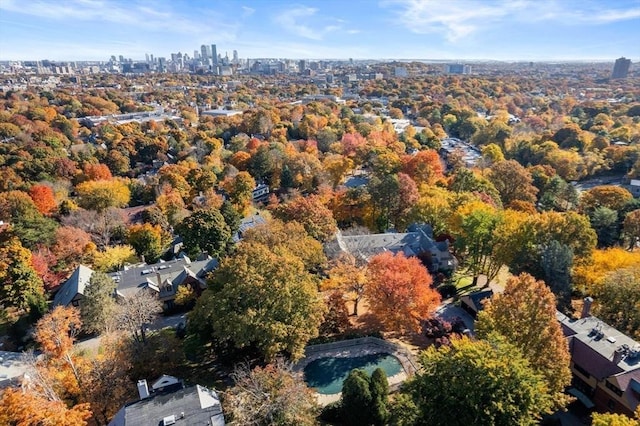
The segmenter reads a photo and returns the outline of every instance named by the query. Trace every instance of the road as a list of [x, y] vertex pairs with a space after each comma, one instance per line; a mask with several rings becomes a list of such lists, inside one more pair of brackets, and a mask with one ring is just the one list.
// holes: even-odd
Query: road
[[[182, 323], [186, 325], [187, 318], [186, 313], [182, 313], [176, 315], [158, 318], [154, 323], [147, 327], [147, 330], [152, 331], [175, 327]], [[75, 347], [80, 350], [91, 352], [95, 352], [99, 349], [101, 337], [97, 336], [76, 342]]]

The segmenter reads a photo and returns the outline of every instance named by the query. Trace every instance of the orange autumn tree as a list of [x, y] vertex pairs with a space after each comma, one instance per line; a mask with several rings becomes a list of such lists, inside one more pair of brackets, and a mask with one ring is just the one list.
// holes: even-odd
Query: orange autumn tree
[[59, 306], [38, 321], [35, 332], [35, 339], [44, 353], [36, 358], [33, 353], [25, 355], [24, 361], [29, 369], [22, 381], [20, 390], [8, 389], [0, 397], [0, 424], [23, 425], [62, 425], [75, 426], [86, 425], [91, 413], [89, 404], [85, 403], [75, 404], [83, 399], [80, 375], [83, 362], [73, 352], [73, 344], [75, 336], [80, 329], [81, 324], [78, 309]]
[[402, 171], [408, 175], [419, 185], [421, 184], [432, 185], [439, 179], [443, 178], [443, 168], [441, 160], [438, 154], [435, 150], [423, 150], [414, 155], [405, 155], [402, 159]]
[[83, 168], [83, 174], [84, 180], [111, 180], [113, 177], [111, 172], [109, 168], [104, 164], [96, 164], [86, 163]]
[[379, 318], [387, 329], [397, 331], [419, 331], [421, 322], [433, 314], [441, 299], [439, 293], [431, 287], [432, 278], [419, 259], [412, 257], [405, 257], [403, 253], [393, 254], [389, 252], [384, 252], [373, 257], [368, 266], [369, 280], [366, 292], [371, 312]]
[[0, 412], [0, 424], [5, 425], [35, 426], [40, 425], [79, 426], [87, 425], [87, 421], [91, 416], [91, 411], [88, 410], [89, 404], [80, 404], [68, 409], [64, 402], [58, 399], [49, 399], [36, 393], [28, 391], [28, 388], [22, 390], [14, 388], [7, 388], [0, 396], [0, 406], [4, 408]]
[[36, 207], [41, 214], [46, 215], [53, 213], [57, 206], [53, 191], [50, 186], [39, 184], [32, 186], [29, 190], [29, 195], [33, 201]]

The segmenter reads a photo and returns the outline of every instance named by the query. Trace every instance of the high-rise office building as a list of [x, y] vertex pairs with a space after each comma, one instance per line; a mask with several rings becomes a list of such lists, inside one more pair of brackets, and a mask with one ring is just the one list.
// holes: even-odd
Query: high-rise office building
[[619, 79], [626, 78], [628, 74], [629, 68], [632, 60], [621, 57], [615, 61], [615, 62], [611, 78], [614, 79]]
[[201, 57], [203, 61], [207, 61], [205, 60], [210, 56], [207, 54], [207, 50], [208, 50], [206, 45], [202, 45], [201, 48]]
[[211, 56], [214, 67], [218, 65], [218, 59], [217, 48], [215, 44], [212, 44], [211, 47]]
[[236, 64], [239, 62], [238, 54], [237, 50], [233, 50], [233, 63]]

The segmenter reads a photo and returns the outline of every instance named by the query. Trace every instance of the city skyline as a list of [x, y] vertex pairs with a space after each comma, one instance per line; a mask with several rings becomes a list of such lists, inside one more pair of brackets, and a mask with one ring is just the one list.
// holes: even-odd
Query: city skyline
[[214, 6], [205, 1], [93, 0], [36, 0], [26, 3], [15, 0], [0, 0], [0, 60], [107, 60], [112, 55], [120, 55], [137, 60], [150, 53], [157, 57], [170, 56], [171, 51], [191, 54], [202, 45], [216, 44], [218, 53], [223, 57], [237, 50], [242, 58], [282, 57], [308, 59], [431, 59], [454, 60], [611, 60], [625, 55], [635, 62], [640, 55], [640, 0], [593, 1], [519, 0], [462, 0], [455, 2], [436, 0], [395, 0], [339, 2], [335, 0], [298, 2], [247, 0], [243, 1], [216, 1]]

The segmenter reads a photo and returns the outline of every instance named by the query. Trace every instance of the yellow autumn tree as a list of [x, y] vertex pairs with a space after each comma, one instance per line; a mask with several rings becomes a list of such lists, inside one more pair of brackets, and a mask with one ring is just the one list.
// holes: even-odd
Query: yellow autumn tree
[[76, 191], [79, 197], [79, 205], [84, 208], [90, 210], [94, 210], [101, 212], [110, 207], [124, 207], [130, 202], [131, 193], [126, 181], [119, 179], [112, 180], [102, 180], [88, 181], [81, 183], [76, 186]]
[[574, 288], [585, 294], [598, 294], [607, 274], [617, 270], [632, 267], [640, 264], [640, 252], [630, 252], [618, 247], [614, 247], [607, 249], [593, 251], [591, 262], [584, 264], [576, 265], [573, 270], [573, 278]]

